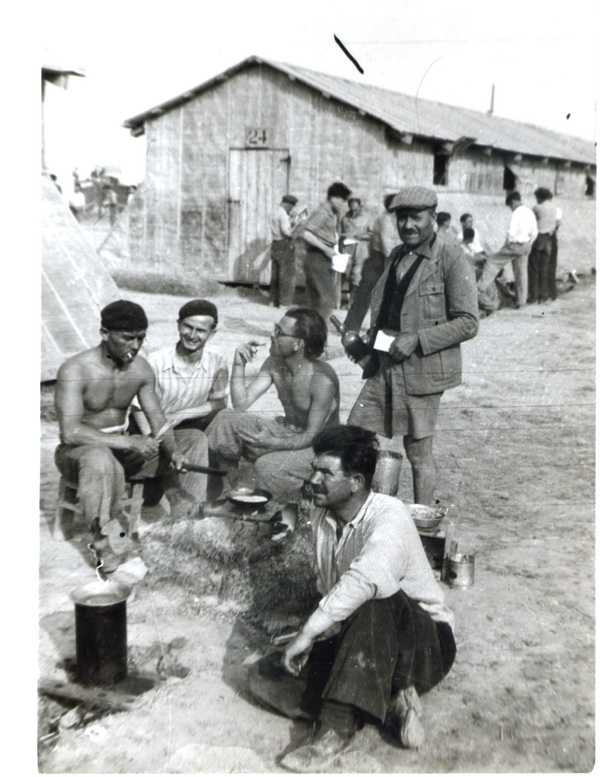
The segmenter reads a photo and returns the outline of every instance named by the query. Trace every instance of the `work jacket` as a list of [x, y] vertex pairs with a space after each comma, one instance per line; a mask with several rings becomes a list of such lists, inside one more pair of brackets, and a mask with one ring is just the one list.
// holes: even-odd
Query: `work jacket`
[[[423, 258], [406, 292], [400, 314], [397, 330], [384, 329], [387, 334], [414, 333], [419, 336], [419, 344], [412, 356], [392, 368], [403, 370], [406, 390], [409, 395], [425, 395], [440, 392], [459, 385], [462, 379], [460, 343], [474, 337], [478, 330], [478, 307], [475, 274], [472, 266], [457, 246], [443, 245], [437, 238], [412, 250]], [[399, 245], [392, 251], [385, 270], [372, 292], [371, 305], [371, 345], [376, 337], [376, 327], [387, 278], [403, 245]]]

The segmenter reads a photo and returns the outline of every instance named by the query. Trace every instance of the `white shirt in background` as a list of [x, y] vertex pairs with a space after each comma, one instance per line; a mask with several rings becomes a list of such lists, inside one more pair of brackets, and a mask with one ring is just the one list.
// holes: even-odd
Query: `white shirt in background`
[[533, 211], [524, 205], [520, 205], [512, 213], [507, 236], [507, 242], [525, 243], [532, 242], [537, 236], [538, 232], [536, 219]]
[[[483, 252], [483, 248], [481, 243], [479, 234], [477, 229], [473, 228], [474, 233], [474, 237], [469, 247], [469, 251], [473, 254], [477, 254]], [[458, 242], [462, 244], [464, 237], [464, 230], [461, 230], [458, 236]]]

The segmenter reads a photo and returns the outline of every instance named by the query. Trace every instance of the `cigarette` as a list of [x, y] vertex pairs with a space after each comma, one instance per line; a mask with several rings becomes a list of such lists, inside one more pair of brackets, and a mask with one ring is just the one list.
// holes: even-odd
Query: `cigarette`
[[260, 343], [255, 341], [251, 341], [249, 344], [250, 346], [258, 348], [258, 347], [262, 347], [266, 344], [264, 343]]

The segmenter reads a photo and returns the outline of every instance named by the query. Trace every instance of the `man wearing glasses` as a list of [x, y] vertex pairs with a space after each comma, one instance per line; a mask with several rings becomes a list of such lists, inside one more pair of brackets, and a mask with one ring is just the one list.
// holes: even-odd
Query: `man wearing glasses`
[[[242, 459], [253, 462], [260, 485], [270, 490], [276, 498], [289, 500], [309, 477], [313, 441], [324, 428], [339, 423], [339, 380], [331, 366], [319, 358], [324, 350], [327, 334], [325, 321], [317, 312], [306, 308], [291, 308], [273, 329], [269, 354], [256, 376], [248, 381], [245, 373], [246, 365], [254, 359], [260, 344], [253, 340], [238, 347], [234, 356], [230, 388], [233, 410], [222, 410], [207, 429], [209, 448], [216, 454], [220, 466], [228, 471], [230, 484]], [[271, 386], [275, 387], [284, 411], [284, 417], [266, 418], [262, 412], [246, 412]]]

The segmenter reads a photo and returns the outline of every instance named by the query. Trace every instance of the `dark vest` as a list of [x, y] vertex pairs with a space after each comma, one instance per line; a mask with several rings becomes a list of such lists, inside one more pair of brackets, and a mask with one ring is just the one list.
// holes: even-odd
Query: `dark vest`
[[421, 255], [417, 256], [414, 262], [398, 284], [396, 277], [396, 270], [399, 263], [405, 254], [401, 250], [392, 262], [387, 278], [381, 305], [375, 329], [388, 329], [399, 332], [400, 324], [400, 315], [405, 295], [414, 276], [424, 257]]

